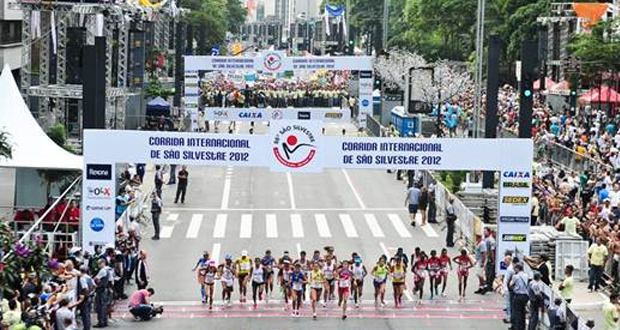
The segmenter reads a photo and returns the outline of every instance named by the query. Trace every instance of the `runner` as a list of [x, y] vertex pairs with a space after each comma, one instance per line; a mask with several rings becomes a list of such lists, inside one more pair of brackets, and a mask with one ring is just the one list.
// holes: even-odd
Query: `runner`
[[334, 247], [332, 246], [328, 246], [324, 247], [324, 249], [326, 252], [326, 253], [323, 259], [325, 260], [330, 259], [332, 259], [333, 264], [336, 265], [338, 264], [338, 260], [334, 253]]
[[266, 273], [266, 284], [265, 288], [266, 296], [266, 302], [271, 297], [273, 290], [273, 283], [274, 265], [276, 265], [275, 260], [271, 254], [271, 250], [266, 250], [265, 255], [262, 260], [262, 264], [265, 269]]
[[291, 275], [293, 270], [291, 268], [290, 260], [284, 259], [282, 263], [283, 265], [279, 271], [278, 276], [280, 283], [280, 287], [284, 295], [285, 306], [285, 310], [289, 310], [289, 304], [291, 280]]
[[346, 259], [342, 261], [342, 266], [338, 272], [336, 273], [336, 277], [338, 281], [338, 289], [339, 301], [338, 306], [342, 306], [343, 315], [341, 316], [344, 321], [347, 317], [346, 313], [348, 300], [350, 295], [350, 291], [352, 275], [351, 271], [349, 269], [349, 263]]
[[303, 291], [306, 281], [305, 273], [302, 269], [302, 265], [299, 263], [295, 263], [295, 269], [291, 275], [291, 286], [292, 306], [293, 308], [291, 316], [300, 316], [299, 310], [302, 302]]
[[313, 256], [311, 261], [314, 265], [314, 263], [318, 263], [321, 265], [322, 265], [324, 261], [319, 250], [315, 250], [313, 254]]
[[412, 267], [412, 271], [414, 276], [414, 294], [419, 291], [419, 299], [418, 303], [420, 303], [423, 298], [423, 295], [425, 280], [428, 276], [428, 266], [429, 260], [425, 252], [422, 251], [418, 260], [416, 260]]
[[252, 286], [253, 308], [256, 309], [257, 307], [257, 292], [258, 294], [258, 300], [262, 300], [263, 295], [263, 291], [265, 287], [265, 283], [266, 271], [264, 267], [261, 262], [261, 258], [256, 257], [255, 260], [254, 266], [251, 270], [250, 275], [252, 279]]
[[452, 259], [458, 266], [457, 271], [459, 282], [459, 301], [465, 298], [466, 287], [469, 273], [469, 269], [473, 267], [472, 257], [468, 254], [466, 249], [462, 249], [460, 255]]
[[205, 279], [205, 273], [210, 257], [208, 252], [204, 250], [202, 257], [201, 256], [191, 271], [197, 271], [197, 280], [200, 287], [200, 291], [203, 305], [206, 302], [206, 294], [204, 285]]
[[[206, 290], [206, 295], [209, 305], [209, 311], [213, 308], [214, 284], [217, 276], [217, 270], [216, 263], [213, 259], [208, 262], [208, 266], [205, 272], [204, 286]], [[202, 302], [205, 303], [207, 302]]]
[[440, 269], [441, 271], [441, 263], [439, 257], [436, 256], [436, 250], [431, 250], [430, 254], [430, 258], [428, 260], [428, 276], [429, 276], [431, 299], [439, 295], [438, 288], [441, 278]]
[[323, 307], [326, 307], [327, 302], [333, 299], [334, 295], [335, 283], [334, 272], [335, 274], [335, 266], [333, 263], [332, 258], [327, 258], [323, 267], [323, 272], [325, 279], [325, 290], [323, 300]]
[[225, 263], [219, 265], [218, 270], [218, 274], [221, 279], [222, 287], [222, 299], [224, 302], [225, 306], [230, 307], [231, 305], [231, 296], [234, 289], [234, 280], [236, 276], [235, 263], [234, 265], [232, 257], [229, 253], [225, 257]]
[[375, 266], [372, 271], [374, 288], [375, 288], [375, 296], [374, 294], [375, 302], [375, 307], [379, 307], [379, 303], [378, 298], [380, 298], [381, 305], [382, 309], [386, 305], [384, 300], [386, 283], [389, 272], [389, 267], [390, 266], [386, 265], [387, 256], [383, 255], [379, 258], [378, 262]]
[[313, 319], [317, 319], [316, 306], [318, 301], [321, 297], [321, 292], [325, 283], [325, 277], [321, 269], [320, 263], [318, 261], [313, 263], [312, 271], [311, 271], [309, 279], [311, 292], [311, 304], [313, 315]]
[[[295, 265], [299, 264], [303, 273], [306, 279], [308, 277], [310, 269], [310, 263], [308, 259], [307, 260], [307, 255], [305, 251], [301, 251], [300, 254], [300, 258], [294, 262]], [[306, 302], [306, 284], [305, 282], [302, 286], [302, 301]]]
[[252, 264], [251, 260], [248, 256], [248, 252], [244, 249], [241, 254], [241, 257], [236, 260], [235, 264], [237, 268], [237, 275], [239, 284], [240, 292], [240, 303], [246, 302], [247, 288], [247, 284], [249, 280], [248, 276], [252, 268]]
[[391, 268], [390, 274], [392, 279], [394, 299], [396, 309], [397, 308], [402, 307], [402, 297], [403, 293], [406, 288], [405, 280], [406, 276], [405, 268], [402, 262], [402, 258], [395, 258], [394, 264]]
[[[447, 279], [449, 274], [449, 270], [452, 270], [452, 264], [451, 259], [449, 256], [446, 248], [443, 248], [439, 257], [440, 265], [439, 277], [437, 279], [436, 286], [438, 286], [441, 282], [442, 286], [442, 291], [441, 296], [446, 297], [445, 291], [447, 284]], [[448, 271], [448, 267], [450, 268]]]
[[358, 309], [360, 306], [363, 289], [364, 278], [367, 274], [367, 271], [364, 265], [361, 264], [362, 260], [357, 253], [354, 259], [354, 263], [352, 268], [353, 280], [352, 286], [355, 305]]

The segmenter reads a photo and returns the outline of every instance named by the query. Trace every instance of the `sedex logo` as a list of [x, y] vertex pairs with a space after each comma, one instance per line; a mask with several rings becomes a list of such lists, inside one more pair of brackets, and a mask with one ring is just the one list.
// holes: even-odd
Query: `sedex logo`
[[87, 178], [89, 180], [111, 180], [112, 176], [112, 166], [108, 164], [86, 164]]

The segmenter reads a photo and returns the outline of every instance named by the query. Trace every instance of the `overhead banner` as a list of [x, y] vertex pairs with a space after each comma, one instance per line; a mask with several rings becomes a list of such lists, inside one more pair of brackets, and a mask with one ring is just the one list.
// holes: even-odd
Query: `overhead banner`
[[[326, 168], [444, 170], [500, 170], [500, 187], [498, 217], [498, 256], [508, 249], [519, 254], [529, 254], [529, 230], [533, 144], [531, 139], [460, 139], [386, 138], [339, 136], [323, 136], [321, 121], [280, 119], [271, 122], [269, 135], [244, 135], [150, 131], [84, 130], [83, 213], [83, 244], [87, 248], [114, 242], [115, 175], [114, 170], [115, 163], [144, 163], [233, 167], [269, 167], [272, 171], [295, 172], [319, 172]], [[498, 271], [503, 272], [498, 262]]]
[[372, 70], [372, 57], [368, 56], [344, 56], [332, 57], [328, 56], [314, 57], [289, 57], [285, 56], [280, 52], [274, 51], [272, 52], [266, 52], [257, 57], [195, 56], [185, 56], [185, 70], [190, 71], [204, 70], [207, 71], [256, 71], [278, 73], [286, 71], [348, 70]]
[[348, 123], [351, 119], [351, 111], [347, 108], [343, 109], [339, 108], [252, 108], [208, 107], [204, 109], [205, 119], [210, 120], [233, 121], [267, 121], [290, 120], [309, 120], [321, 122], [338, 123]]

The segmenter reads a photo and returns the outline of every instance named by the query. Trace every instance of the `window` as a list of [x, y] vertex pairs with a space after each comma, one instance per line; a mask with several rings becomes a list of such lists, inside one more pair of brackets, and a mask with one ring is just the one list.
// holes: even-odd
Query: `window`
[[21, 21], [0, 21], [0, 45], [7, 44], [17, 43], [21, 43]]

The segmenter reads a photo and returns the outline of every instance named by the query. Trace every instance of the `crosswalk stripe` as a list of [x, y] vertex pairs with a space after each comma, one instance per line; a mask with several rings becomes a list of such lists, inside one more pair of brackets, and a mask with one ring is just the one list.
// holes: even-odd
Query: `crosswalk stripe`
[[346, 236], [349, 237], [358, 237], [358, 235], [354, 225], [353, 224], [351, 217], [347, 214], [340, 214], [339, 217], [341, 221], [343, 227], [345, 231]]
[[252, 227], [252, 214], [242, 214], [241, 218], [240, 229], [240, 238], [249, 238], [251, 237]]
[[203, 214], [193, 214], [191, 219], [190, 224], [187, 230], [186, 237], [189, 238], [197, 238], [198, 234], [203, 218]]
[[417, 214], [416, 221], [416, 223], [421, 226], [420, 227], [426, 235], [426, 236], [430, 238], [434, 238], [439, 237], [438, 233], [437, 233], [431, 225], [431, 224], [427, 222], [427, 224], [423, 226], [422, 225], [422, 218], [421, 214]]
[[216, 261], [216, 264], [219, 260], [219, 257], [221, 248], [221, 244], [219, 243], [213, 243], [213, 246], [211, 251], [211, 255], [212, 260]]
[[291, 219], [292, 231], [293, 237], [298, 238], [300, 238], [304, 236], [304, 234], [301, 216], [300, 214], [291, 214]]
[[219, 214], [216, 216], [216, 220], [213, 233], [213, 237], [216, 238], [224, 238], [225, 234], [226, 225], [227, 219], [227, 214]]
[[330, 230], [328, 226], [327, 220], [324, 214], [315, 214], [315, 218], [318, 231], [320, 237], [325, 238], [331, 237], [332, 236]]
[[380, 227], [374, 214], [364, 214], [365, 219], [368, 226], [371, 231], [372, 235], [375, 237], [385, 237], [383, 230]]
[[277, 238], [278, 236], [277, 221], [276, 215], [274, 214], [267, 214], [266, 217], [266, 236], [269, 238]]
[[402, 238], [411, 238], [412, 236], [410, 232], [407, 229], [401, 219], [397, 214], [388, 214], [388, 217], [395, 229]]
[[179, 216], [179, 214], [177, 213], [171, 213], [167, 216], [166, 220], [169, 221], [177, 221]]
[[160, 234], [160, 238], [169, 238], [171, 237], [173, 232], [174, 226], [163, 226], [161, 229]]

